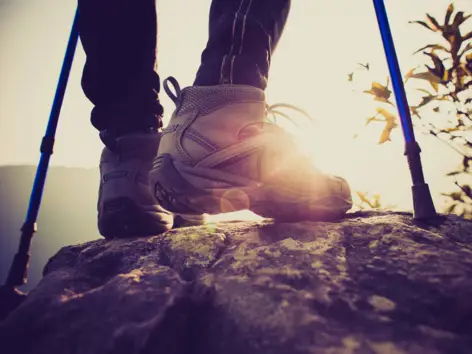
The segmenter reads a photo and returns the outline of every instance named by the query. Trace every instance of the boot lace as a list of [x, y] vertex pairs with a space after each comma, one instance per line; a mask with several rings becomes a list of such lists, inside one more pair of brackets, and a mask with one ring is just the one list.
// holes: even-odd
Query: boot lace
[[[278, 116], [288, 120], [298, 128], [300, 127], [295, 120], [283, 111], [288, 109], [295, 111], [301, 114], [311, 122], [314, 122], [314, 119], [304, 110], [300, 108], [290, 104], [282, 103], [278, 103], [270, 105], [266, 104], [266, 118], [268, 122], [273, 123], [278, 125]], [[180, 99], [182, 90], [177, 80], [174, 77], [170, 76], [163, 81], [163, 86], [166, 93], [173, 102], [177, 105]], [[172, 86], [173, 90], [169, 87], [169, 82]], [[175, 92], [174, 94], [173, 89]]]

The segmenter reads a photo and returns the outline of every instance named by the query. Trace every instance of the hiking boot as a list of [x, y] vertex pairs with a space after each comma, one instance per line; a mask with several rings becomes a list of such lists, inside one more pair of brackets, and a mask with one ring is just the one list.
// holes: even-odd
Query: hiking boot
[[[328, 220], [340, 218], [352, 207], [350, 187], [344, 179], [323, 173], [314, 167], [310, 159], [299, 152], [291, 136], [277, 125], [268, 121], [264, 91], [254, 87], [239, 85], [226, 85], [202, 87], [188, 87], [181, 91], [177, 81], [172, 77], [164, 80], [164, 88], [176, 105], [168, 127], [164, 129], [157, 157], [154, 161], [150, 177], [154, 192], [161, 205], [170, 211], [184, 213], [206, 213], [213, 214], [248, 209], [261, 216], [287, 221], [306, 220]], [[171, 92], [168, 82], [172, 83], [177, 94]]]
[[[166, 231], [172, 228], [174, 215], [159, 205], [149, 185], [148, 175], [153, 159], [156, 155], [159, 144], [161, 133], [155, 131], [134, 133], [116, 138], [106, 132], [101, 132], [101, 137], [106, 146], [102, 152], [100, 163], [100, 183], [98, 203], [98, 226], [100, 234], [108, 239], [115, 238], [155, 235]], [[200, 214], [189, 218], [185, 216], [179, 216], [179, 226], [199, 225], [203, 223], [203, 218]]]

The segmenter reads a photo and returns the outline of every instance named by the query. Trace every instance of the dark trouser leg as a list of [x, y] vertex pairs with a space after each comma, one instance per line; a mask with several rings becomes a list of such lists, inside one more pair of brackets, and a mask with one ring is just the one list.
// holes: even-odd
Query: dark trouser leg
[[209, 38], [206, 48], [202, 55], [201, 65], [198, 71], [194, 85], [242, 84], [255, 86], [262, 89], [266, 88], [271, 57], [280, 38], [286, 22], [290, 7], [291, 0], [213, 0], [210, 11]]
[[87, 56], [82, 78], [82, 86], [85, 94], [94, 105], [91, 116], [92, 124], [99, 130], [108, 130], [121, 134], [161, 125], [162, 107], [157, 99], [160, 88], [159, 76], [156, 71], [157, 67], [157, 27], [156, 0], [141, 0], [137, 1], [121, 0], [78, 0], [79, 24], [81, 41]]

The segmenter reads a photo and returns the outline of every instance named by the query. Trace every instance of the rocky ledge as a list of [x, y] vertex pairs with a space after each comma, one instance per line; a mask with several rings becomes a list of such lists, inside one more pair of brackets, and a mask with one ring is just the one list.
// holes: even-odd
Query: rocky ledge
[[433, 224], [416, 223], [407, 213], [360, 213], [350, 214], [340, 222], [304, 222], [298, 223], [234, 222], [175, 230], [154, 237], [108, 241], [100, 240], [63, 248], [50, 260], [44, 270], [44, 278], [25, 300], [0, 326], [1, 352], [5, 354], [59, 353], [64, 354], [147, 354], [154, 353], [177, 354], [203, 354], [394, 353], [432, 354], [439, 353], [472, 354], [472, 222], [453, 216], [444, 216]]

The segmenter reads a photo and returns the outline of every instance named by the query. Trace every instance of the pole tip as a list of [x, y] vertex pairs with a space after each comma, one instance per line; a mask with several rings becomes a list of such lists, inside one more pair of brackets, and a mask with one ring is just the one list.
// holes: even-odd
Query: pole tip
[[428, 184], [423, 184], [419, 185], [414, 185], [412, 188], [413, 199], [414, 213], [414, 220], [424, 220], [437, 217], [438, 216], [436, 212], [435, 207], [431, 195]]
[[24, 293], [18, 290], [14, 287], [6, 285], [0, 286], [0, 322], [6, 319], [10, 313], [18, 307], [23, 301], [27, 295]]

